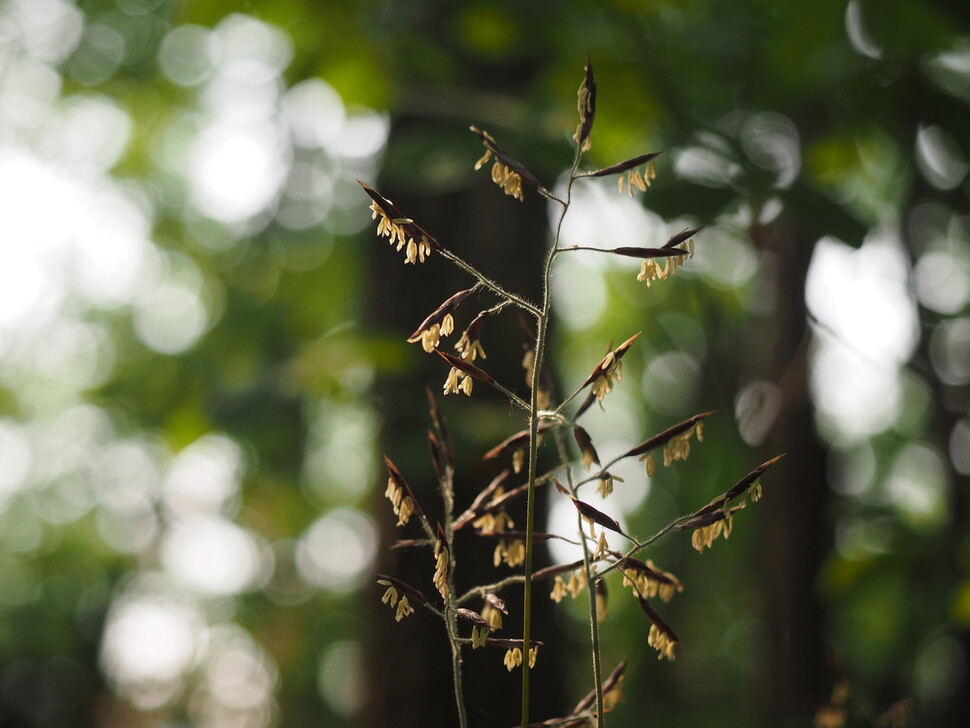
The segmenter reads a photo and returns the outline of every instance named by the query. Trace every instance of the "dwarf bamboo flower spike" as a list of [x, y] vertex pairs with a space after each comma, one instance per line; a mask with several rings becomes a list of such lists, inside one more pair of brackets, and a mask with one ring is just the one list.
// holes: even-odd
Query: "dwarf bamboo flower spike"
[[472, 624], [471, 642], [474, 649], [485, 646], [492, 628], [490, 624], [483, 616], [472, 610], [461, 608], [457, 610], [457, 617]]
[[443, 530], [439, 523], [438, 532], [434, 546], [434, 555], [436, 562], [436, 567], [433, 580], [434, 584], [445, 601], [447, 602], [449, 592], [448, 575], [449, 561], [450, 561], [448, 549], [445, 545]]
[[479, 339], [480, 330], [489, 314], [489, 311], [483, 311], [473, 320], [465, 330], [457, 343], [455, 347], [462, 359], [469, 362], [473, 362], [479, 356], [486, 359], [486, 355]]
[[483, 370], [471, 363], [453, 355], [437, 350], [438, 355], [450, 364], [452, 368], [444, 385], [444, 394], [463, 392], [470, 397], [473, 384], [472, 378], [478, 379], [488, 384], [494, 384], [495, 380]]
[[661, 570], [650, 559], [644, 563], [633, 557], [622, 557], [614, 552], [613, 555], [617, 556], [621, 563], [620, 568], [624, 575], [623, 586], [631, 587], [635, 594], [648, 598], [659, 596], [664, 602], [668, 602], [677, 592], [683, 591], [684, 587], [681, 581], [672, 573]]
[[632, 169], [628, 171], [626, 177], [620, 176], [618, 179], [618, 189], [621, 195], [624, 191], [624, 180], [626, 183], [627, 192], [631, 198], [634, 194], [634, 188], [642, 192], [646, 191], [656, 177], [656, 162], [650, 161], [645, 166], [642, 173], [640, 169]]
[[392, 609], [396, 607], [395, 621], [400, 621], [405, 617], [415, 612], [409, 601], [408, 595], [421, 604], [426, 602], [424, 595], [416, 589], [396, 579], [378, 574], [378, 584], [387, 588], [382, 597], [382, 603], [388, 604]]
[[584, 570], [576, 570], [571, 573], [566, 589], [574, 600], [581, 594], [586, 585], [586, 575]]
[[596, 538], [595, 533], [594, 524], [598, 524], [603, 527], [621, 535], [625, 535], [618, 522], [609, 516], [586, 503], [575, 498], [570, 498], [582, 517], [590, 526], [590, 537]]
[[420, 341], [424, 350], [429, 353], [435, 350], [441, 338], [453, 332], [454, 328], [454, 320], [452, 314], [457, 307], [471, 294], [474, 288], [459, 291], [448, 298], [429, 315], [422, 322], [407, 340], [409, 344]]
[[719, 536], [723, 535], [725, 539], [729, 538], [732, 526], [733, 514], [747, 506], [747, 501], [742, 500], [738, 506], [729, 508], [727, 504], [740, 496], [747, 494], [752, 502], [759, 500], [762, 495], [760, 479], [763, 473], [784, 457], [783, 453], [762, 464], [742, 478], [723, 494], [713, 500], [677, 526], [678, 530], [692, 530], [692, 546], [701, 553], [704, 547], [710, 547]]
[[622, 365], [620, 360], [627, 351], [641, 334], [639, 331], [614, 350], [607, 353], [580, 388], [592, 384], [592, 392], [596, 399], [601, 401], [611, 390], [613, 385], [613, 380], [622, 381]]
[[[517, 474], [521, 471], [525, 457], [525, 448], [529, 444], [530, 430], [522, 430], [509, 437], [491, 449], [483, 456], [484, 460], [494, 459], [511, 453], [513, 460], [513, 471]], [[537, 429], [540, 435], [552, 427], [551, 423], [547, 421], [540, 421]]]
[[573, 428], [574, 436], [582, 454], [582, 462], [587, 472], [588, 472], [594, 463], [599, 465], [599, 458], [588, 433], [581, 427], [577, 426]]
[[[522, 651], [520, 647], [513, 647], [508, 649], [503, 662], [510, 673], [514, 668], [522, 665], [523, 659]], [[534, 669], [537, 657], [538, 646], [531, 646], [529, 652], [529, 667]]]
[[407, 596], [399, 596], [397, 589], [389, 580], [379, 580], [378, 584], [389, 587], [388, 588], [382, 598], [382, 603], [389, 604], [392, 608], [396, 607], [395, 621], [399, 622], [406, 616], [414, 612], [408, 601]]
[[642, 261], [640, 272], [637, 277], [638, 281], [646, 281], [648, 288], [653, 280], [664, 280], [674, 275], [679, 268], [686, 260], [694, 257], [695, 248], [693, 236], [702, 230], [703, 226], [692, 229], [686, 229], [672, 236], [661, 249], [671, 252], [676, 252], [680, 254], [664, 258], [663, 268], [655, 258]]
[[359, 180], [357, 181], [371, 198], [372, 219], [379, 219], [377, 232], [379, 236], [388, 237], [390, 245], [395, 245], [398, 251], [405, 249], [406, 263], [424, 262], [434, 248], [440, 248], [431, 236], [398, 210], [391, 201], [384, 197], [367, 185]]
[[472, 630], [472, 645], [473, 649], [485, 646], [490, 630], [486, 628], [475, 626]]
[[572, 138], [580, 147], [581, 151], [586, 152], [592, 147], [589, 136], [592, 128], [595, 115], [596, 87], [591, 61], [587, 55], [583, 82], [578, 91], [578, 101], [577, 105], [579, 114], [580, 122]]
[[638, 600], [642, 609], [646, 613], [652, 624], [648, 636], [648, 644], [659, 652], [658, 659], [666, 658], [671, 661], [675, 659], [674, 647], [679, 644], [679, 640], [673, 631], [660, 617], [645, 598], [638, 596]]
[[[631, 197], [634, 193], [634, 188], [641, 191], [646, 191], [656, 176], [656, 167], [655, 160], [662, 152], [655, 152], [633, 158], [612, 166], [592, 172], [587, 176], [598, 177], [607, 176], [615, 174], [621, 175], [618, 179], [618, 188], [620, 193], [624, 193], [624, 186]], [[643, 170], [638, 169], [643, 165]]]
[[[520, 200], [524, 201], [521, 176], [504, 164], [500, 158], [496, 155], [491, 173], [492, 180], [508, 195]], [[475, 164], [476, 171], [482, 168], [493, 155], [494, 141], [490, 134], [471, 125], [470, 129], [481, 138], [486, 147], [486, 152]]]
[[[612, 672], [602, 683], [602, 690], [604, 701], [604, 709], [608, 711], [613, 709], [622, 699], [622, 683], [627, 665], [627, 660], [622, 660]], [[595, 688], [580, 700], [567, 718], [578, 717], [582, 714], [586, 714], [595, 705], [596, 693]], [[549, 721], [549, 725], [565, 725], [571, 728], [584, 728], [590, 725], [588, 719], [576, 723], [560, 721]]]
[[614, 482], [624, 482], [624, 479], [607, 472], [603, 472], [600, 476], [599, 483], [597, 487], [597, 493], [604, 499], [608, 497], [613, 492], [614, 486]]
[[[654, 463], [651, 451], [664, 446], [664, 462], [666, 467], [676, 460], [684, 460], [689, 453], [689, 445], [686, 449], [680, 441], [689, 439], [692, 434], [697, 436], [698, 441], [702, 441], [702, 421], [716, 411], [701, 413], [668, 428], [662, 432], [652, 437], [624, 454], [623, 457], [629, 457], [638, 456], [640, 461], [644, 462], [647, 476], [652, 477], [654, 473]], [[668, 446], [670, 450], [668, 455]]]
[[517, 648], [511, 648], [507, 651], [504, 659], [504, 663], [508, 671], [511, 672], [514, 668], [522, 663], [522, 656], [521, 649], [516, 647]]
[[703, 421], [698, 421], [693, 427], [685, 432], [675, 436], [667, 443], [664, 449], [664, 463], [665, 467], [669, 467], [674, 461], [685, 461], [689, 455], [690, 451], [690, 437], [695, 434], [698, 442], [703, 442]]
[[730, 536], [733, 526], [733, 514], [744, 507], [744, 503], [727, 511], [718, 511], [700, 516], [682, 525], [685, 527], [690, 526], [695, 529], [692, 535], [692, 545], [698, 552], [702, 552], [705, 547], [710, 548], [715, 540], [722, 535], [726, 541]]
[[674, 652], [674, 648], [677, 643], [655, 625], [651, 625], [648, 637], [648, 644], [659, 652], [658, 659], [665, 658], [672, 661], [676, 656]]
[[561, 576], [558, 575], [555, 577], [553, 590], [550, 595], [550, 598], [558, 604], [566, 595], [567, 591], [565, 582]]
[[496, 567], [504, 561], [508, 566], [513, 568], [522, 564], [525, 560], [526, 550], [524, 545], [521, 540], [515, 539], [506, 539], [502, 538], [496, 548], [493, 555], [493, 562]]
[[385, 461], [388, 471], [388, 480], [385, 495], [392, 504], [394, 512], [399, 518], [397, 525], [401, 526], [406, 525], [412, 514], [422, 515], [421, 509], [411, 489], [393, 462], [385, 454]]
[[[609, 471], [625, 458], [640, 457], [650, 477], [662, 451], [665, 467], [688, 457], [694, 435], [701, 441], [703, 413], [682, 422], [602, 464], [593, 443], [597, 432], [578, 426], [578, 418], [596, 402], [601, 402], [623, 376], [622, 358], [641, 334], [632, 336], [615, 349], [612, 344], [581, 386], [556, 405], [556, 390], [548, 366], [553, 303], [548, 284], [557, 254], [571, 248], [641, 260], [639, 279], [649, 284], [672, 276], [694, 253], [693, 237], [701, 228], [687, 229], [670, 237], [662, 247], [564, 247], [561, 235], [563, 215], [569, 210], [573, 185], [582, 178], [616, 176], [620, 192], [646, 191], [655, 177], [657, 153], [644, 154], [596, 171], [580, 171], [596, 114], [597, 88], [589, 58], [577, 96], [578, 124], [572, 137], [576, 144], [561, 196], [549, 192], [523, 165], [503, 150], [489, 133], [471, 126], [485, 150], [475, 169], [488, 165], [492, 179], [506, 195], [522, 201], [525, 187], [560, 206], [542, 273], [542, 302], [531, 303], [488, 278], [460, 256], [447, 249], [381, 194], [364, 184], [378, 232], [411, 263], [422, 262], [435, 250], [476, 281], [469, 289], [452, 294], [426, 318], [407, 340], [442, 358], [448, 366], [443, 392], [470, 395], [477, 379], [504, 395], [512, 406], [528, 414], [524, 428], [487, 452], [484, 459], [503, 458], [512, 464], [474, 497], [470, 506], [456, 516], [455, 505], [464, 488], [459, 488], [447, 425], [429, 390], [433, 423], [427, 437], [443, 507], [436, 531], [396, 467], [388, 460], [387, 494], [401, 527], [416, 515], [427, 538], [399, 540], [392, 548], [410, 548], [426, 561], [422, 547], [433, 547], [433, 583], [441, 598], [426, 595], [393, 577], [377, 575], [384, 597], [399, 622], [414, 611], [416, 602], [443, 621], [451, 652], [455, 702], [461, 728], [470, 725], [462, 688], [462, 653], [483, 646], [501, 648], [506, 669], [522, 668], [522, 726], [599, 726], [618, 700], [625, 662], [602, 681], [600, 627], [607, 614], [606, 573], [618, 569], [651, 622], [645, 638], [662, 659], [673, 660], [680, 640], [653, 608], [685, 588], [675, 575], [632, 556], [675, 529], [691, 532], [693, 545], [700, 551], [730, 533], [733, 513], [762, 495], [758, 477], [778, 459], [765, 463], [701, 509], [681, 515], [644, 542], [625, 533], [617, 520], [580, 499], [580, 487], [593, 482], [601, 499], [611, 495], [619, 478]], [[553, 601], [588, 596], [593, 663], [593, 689], [568, 716], [538, 722], [530, 716], [529, 665], [535, 665], [538, 647], [532, 603], [539, 579], [555, 579], [548, 593]], [[555, 538], [576, 542], [558, 534], [536, 532], [534, 521], [538, 488], [550, 483], [576, 507], [582, 560], [533, 570], [534, 546]], [[481, 368], [486, 355], [479, 336], [485, 319], [506, 309], [519, 310], [529, 397], [524, 398]], [[475, 576], [458, 573], [462, 550], [475, 538], [456, 533], [472, 525], [475, 537], [492, 539], [495, 566], [529, 564], [494, 582], [470, 582]], [[497, 595], [517, 583], [523, 586], [521, 639], [497, 639], [492, 636], [509, 610]], [[455, 330], [458, 305], [480, 287], [498, 300], [478, 313], [450, 349], [440, 343]], [[558, 465], [538, 460], [542, 435], [554, 435]], [[526, 526], [516, 531], [509, 514], [514, 499], [525, 496]], [[633, 544], [628, 554], [610, 547], [608, 530]], [[515, 487], [506, 483], [511, 471], [520, 472], [528, 461], [528, 481]], [[576, 455], [587, 475], [575, 479]], [[466, 608], [475, 599], [482, 600], [479, 613]], [[566, 441], [566, 429], [573, 429], [575, 448]], [[555, 479], [568, 479], [569, 489]], [[453, 591], [461, 583], [463, 594]]]
[[601, 531], [597, 542], [597, 546], [592, 557], [593, 561], [598, 560], [609, 551], [609, 545], [606, 539], [606, 531]]
[[471, 395], [473, 388], [473, 378], [468, 374], [452, 366], [443, 388], [443, 393], [446, 395], [452, 393], [456, 393], [463, 392], [467, 397]]
[[492, 630], [497, 630], [502, 628], [503, 622], [502, 615], [508, 615], [508, 609], [504, 601], [494, 594], [489, 593], [485, 596], [486, 603], [482, 611], [482, 616], [489, 624]]
[[524, 202], [523, 190], [522, 186], [524, 182], [535, 189], [541, 189], [541, 184], [528, 170], [499, 147], [489, 133], [481, 130], [474, 126], [469, 126], [470, 130], [477, 135], [486, 148], [486, 153], [475, 163], [475, 170], [481, 169], [494, 154], [494, 161], [491, 172], [492, 179], [506, 194]]

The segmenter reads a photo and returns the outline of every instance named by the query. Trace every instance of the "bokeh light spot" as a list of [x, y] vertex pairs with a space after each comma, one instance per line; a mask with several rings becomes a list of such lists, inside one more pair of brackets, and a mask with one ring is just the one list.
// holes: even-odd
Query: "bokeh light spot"
[[329, 646], [323, 654], [319, 664], [317, 684], [321, 695], [327, 702], [333, 711], [344, 717], [351, 718], [360, 712], [367, 697], [365, 686], [364, 655], [360, 644], [352, 641], [339, 641]]
[[359, 586], [375, 556], [377, 539], [376, 529], [371, 518], [359, 509], [344, 507], [331, 510], [313, 523], [300, 539], [296, 554], [296, 564], [302, 578], [308, 582], [333, 592], [343, 593], [351, 591]]

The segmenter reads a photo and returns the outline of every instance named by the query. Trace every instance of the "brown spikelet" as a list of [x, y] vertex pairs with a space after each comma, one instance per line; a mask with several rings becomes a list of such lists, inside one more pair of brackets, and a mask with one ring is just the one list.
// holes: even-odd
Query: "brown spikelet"
[[623, 457], [635, 457], [664, 446], [674, 438], [693, 428], [697, 423], [716, 413], [716, 409], [695, 415], [681, 422], [674, 425], [660, 433], [652, 437], [624, 454]]
[[393, 481], [396, 486], [402, 489], [405, 495], [411, 498], [413, 505], [412, 512], [419, 516], [424, 515], [419, 503], [410, 487], [399, 470], [389, 457], [385, 453], [384, 458], [389, 477]]
[[[623, 678], [627, 665], [627, 660], [622, 660], [606, 679], [602, 684], [602, 693], [605, 695], [615, 688]], [[576, 706], [570, 714], [572, 716], [577, 715], [586, 711], [593, 707], [595, 703], [596, 692], [593, 690], [585, 696]]]
[[485, 601], [487, 605], [503, 614], [508, 615], [509, 613], [506, 603], [498, 596], [492, 593], [485, 594]]
[[697, 517], [716, 512], [721, 510], [723, 506], [733, 500], [746, 491], [760, 478], [762, 474], [784, 457], [785, 452], [763, 463], [742, 478], [722, 495], [716, 498], [712, 502], [695, 512], [692, 516]]
[[650, 579], [659, 583], [674, 587], [679, 591], [683, 591], [683, 584], [678, 580], [672, 578], [665, 573], [657, 569], [652, 568], [642, 561], [633, 557], [625, 557], [621, 554], [617, 552], [611, 551], [611, 555], [618, 559], [617, 564], [621, 570], [631, 569], [646, 576]]
[[594, 121], [596, 108], [596, 84], [594, 79], [593, 68], [589, 56], [587, 56], [583, 81], [578, 92], [578, 108], [580, 123], [573, 137], [582, 151], [587, 151], [590, 147], [588, 141]]
[[421, 340], [423, 334], [434, 326], [440, 326], [446, 318], [450, 316], [453, 312], [473, 291], [474, 287], [459, 291], [451, 296], [440, 305], [432, 313], [427, 316], [413, 333], [406, 339], [410, 344]]
[[448, 353], [437, 350], [437, 354], [444, 359], [453, 367], [469, 375], [474, 378], [489, 384], [494, 383], [495, 380], [485, 371], [474, 365]]
[[579, 447], [582, 454], [582, 460], [586, 470], [588, 472], [593, 464], [600, 465], [600, 460], [590, 437], [586, 430], [576, 425], [573, 429], [574, 437]]
[[431, 452], [432, 464], [439, 482], [445, 477], [446, 469], [444, 458], [444, 452], [438, 439], [434, 432], [429, 429], [427, 434], [428, 438], [429, 446]]
[[492, 628], [491, 624], [479, 613], [466, 608], [458, 608], [456, 611], [456, 616], [462, 620], [470, 623], [475, 626], [489, 630], [493, 629]]
[[582, 559], [569, 564], [557, 565], [547, 567], [538, 570], [533, 573], [533, 581], [538, 581], [574, 571], [584, 565]]
[[453, 529], [457, 531], [469, 523], [473, 521], [485, 512], [484, 508], [495, 492], [500, 488], [511, 473], [511, 471], [506, 469], [493, 479], [476, 497], [466, 511], [459, 516], [454, 522]]
[[373, 575], [379, 580], [390, 582], [396, 588], [415, 600], [416, 602], [424, 604], [429, 602], [422, 592], [406, 583], [394, 577], [378, 573]]
[[588, 504], [575, 498], [571, 498], [574, 505], [583, 517], [600, 525], [607, 529], [615, 532], [621, 535], [625, 535], [617, 522], [609, 516]]
[[387, 218], [398, 221], [409, 237], [418, 240], [424, 239], [433, 251], [443, 249], [436, 239], [400, 211], [396, 206], [374, 189], [360, 180], [356, 180], [359, 184]]
[[[522, 447], [528, 443], [531, 432], [527, 429], [516, 433], [489, 450], [483, 457], [484, 460], [494, 459], [514, 451]], [[538, 424], [538, 431], [540, 434], [552, 427], [551, 423], [543, 421]]]
[[[482, 531], [478, 532], [479, 536], [487, 538], [497, 538], [512, 541], [525, 541], [527, 537], [527, 532], [520, 530], [504, 530], [502, 531]], [[556, 539], [562, 539], [556, 534], [535, 531], [533, 534], [533, 540], [537, 543], [545, 542]]]
[[677, 529], [686, 531], [699, 529], [708, 527], [720, 521], [724, 521], [731, 517], [737, 511], [742, 510], [744, 505], [726, 509], [719, 507], [715, 510], [708, 511], [704, 509], [696, 514], [692, 515], [689, 519], [677, 525]]
[[689, 239], [704, 229], [707, 226], [702, 226], [692, 229], [687, 229], [672, 236], [668, 240], [661, 249], [670, 249]]
[[627, 257], [642, 259], [672, 257], [688, 255], [690, 251], [677, 249], [657, 248], [619, 247], [610, 250], [615, 254]]
[[430, 387], [426, 387], [426, 393], [429, 403], [429, 409], [432, 421], [437, 431], [443, 451], [445, 461], [449, 466], [453, 466], [454, 461], [453, 452], [453, 447], [447, 423], [440, 409], [437, 399], [432, 391]]
[[480, 140], [489, 152], [494, 155], [498, 161], [520, 177], [523, 181], [536, 190], [542, 189], [542, 185], [534, 175], [520, 163], [508, 154], [505, 150], [498, 146], [490, 134], [472, 125], [469, 128]]
[[583, 402], [577, 410], [574, 418], [578, 418], [589, 409], [596, 400], [596, 396], [592, 393], [590, 393]]
[[590, 173], [590, 176], [599, 177], [622, 173], [641, 165], [646, 164], [658, 157], [663, 152], [655, 152], [636, 157], [614, 165]]
[[584, 382], [581, 388], [589, 385], [596, 379], [602, 376], [614, 366], [616, 362], [620, 360], [633, 344], [640, 336], [642, 332], [638, 332], [606, 355], [597, 365], [589, 376]]
[[644, 612], [653, 624], [661, 633], [665, 635], [672, 644], [681, 644], [677, 636], [667, 623], [663, 621], [651, 605], [650, 601], [642, 597], [638, 596], [636, 601], [640, 602], [640, 607]]

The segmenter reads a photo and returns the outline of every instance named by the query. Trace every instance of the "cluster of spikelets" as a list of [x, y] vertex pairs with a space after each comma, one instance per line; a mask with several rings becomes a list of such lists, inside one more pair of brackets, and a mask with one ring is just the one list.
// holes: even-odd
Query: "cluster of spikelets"
[[[544, 372], [535, 372], [539, 338], [526, 324], [523, 363], [536, 407], [491, 376], [475, 362], [486, 358], [481, 338], [486, 321], [510, 308], [540, 319], [546, 312], [507, 292], [477, 272], [473, 265], [440, 243], [375, 189], [360, 183], [370, 198], [378, 234], [404, 252], [407, 263], [425, 262], [433, 251], [471, 275], [474, 284], [449, 296], [425, 318], [407, 340], [440, 357], [449, 368], [442, 392], [471, 395], [475, 380], [493, 387], [529, 416], [529, 426], [487, 451], [484, 459], [510, 463], [461, 512], [455, 512], [454, 462], [449, 429], [434, 397], [429, 391], [432, 426], [428, 436], [438, 487], [444, 503], [443, 521], [432, 523], [399, 469], [385, 456], [388, 475], [386, 495], [402, 529], [416, 518], [425, 538], [400, 540], [402, 545], [432, 548], [434, 568], [430, 578], [440, 598], [429, 599], [422, 591], [391, 576], [378, 575], [378, 583], [386, 589], [382, 598], [399, 622], [420, 606], [444, 620], [460, 685], [460, 649], [503, 648], [505, 669], [536, 665], [540, 640], [494, 638], [509, 610], [499, 593], [513, 585], [551, 580], [550, 598], [559, 604], [567, 595], [576, 600], [589, 587], [592, 630], [607, 617], [606, 576], [617, 571], [650, 622], [647, 641], [661, 659], [673, 660], [680, 639], [654, 608], [654, 599], [666, 603], [685, 588], [679, 577], [635, 556], [667, 532], [690, 531], [693, 546], [700, 552], [731, 532], [733, 514], [761, 495], [760, 478], [781, 456], [764, 463], [705, 506], [680, 518], [646, 542], [624, 532], [618, 522], [580, 497], [582, 486], [595, 483], [598, 496], [607, 499], [622, 480], [609, 469], [631, 457], [643, 462], [647, 478], [655, 476], [655, 455], [668, 468], [690, 456], [692, 439], [701, 443], [704, 422], [713, 412], [699, 413], [602, 462], [590, 434], [577, 421], [595, 402], [601, 406], [622, 378], [622, 360], [640, 336], [639, 332], [607, 352], [582, 383], [554, 409], [554, 390]], [[536, 487], [551, 484], [575, 506], [584, 559], [478, 585], [462, 595], [455, 592], [453, 551], [456, 532], [468, 526], [494, 542], [494, 567], [517, 569], [527, 561], [527, 543], [567, 537], [517, 530], [508, 509], [524, 496], [533, 498]], [[573, 137], [578, 150], [570, 181], [617, 175], [620, 192], [645, 191], [656, 176], [656, 152], [590, 172], [576, 170], [583, 151], [589, 150], [597, 90], [589, 62], [578, 96], [579, 124]], [[588, 250], [641, 260], [640, 281], [666, 280], [694, 255], [695, 227], [673, 235], [661, 248], [633, 247]], [[529, 187], [541, 197], [568, 207], [500, 146], [489, 133], [470, 127], [486, 149], [475, 169], [492, 162], [491, 177], [505, 194], [522, 201]], [[537, 725], [587, 726], [614, 707], [620, 697], [625, 661], [605, 680], [599, 679], [598, 656], [594, 660], [595, 687], [569, 715]], [[540, 436], [555, 436], [564, 462], [545, 474], [530, 473], [529, 482], [511, 488], [509, 481], [522, 471], [527, 451], [534, 455]], [[473, 296], [493, 296], [497, 301], [477, 312], [455, 343], [456, 356], [441, 350], [442, 340], [455, 332], [459, 307]], [[580, 457], [570, 461], [562, 435], [571, 429]], [[554, 247], [547, 266], [558, 254], [574, 250]], [[481, 600], [480, 613], [463, 606]], [[623, 542], [623, 551], [610, 546], [610, 538]], [[570, 413], [568, 407], [575, 399], [581, 403]]]

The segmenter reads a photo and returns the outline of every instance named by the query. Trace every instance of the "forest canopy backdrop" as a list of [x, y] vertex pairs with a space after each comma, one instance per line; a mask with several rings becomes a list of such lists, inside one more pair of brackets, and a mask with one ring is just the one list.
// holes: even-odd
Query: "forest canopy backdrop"
[[[552, 189], [569, 159], [584, 61], [591, 57], [600, 91], [591, 166], [663, 150], [652, 189], [633, 198], [604, 183], [578, 188], [563, 239], [566, 245], [657, 246], [684, 228], [705, 225], [695, 256], [672, 280], [640, 284], [635, 261], [572, 256], [554, 276], [553, 377], [582, 382], [609, 343], [645, 331], [624, 362], [623, 397], [588, 413], [607, 449], [715, 409], [692, 459], [647, 480], [639, 463], [617, 467], [612, 516], [644, 532], [715, 496], [753, 464], [785, 451], [762, 501], [737, 524], [730, 543], [698, 556], [686, 537], [663, 542], [656, 557], [687, 583], [689, 596], [674, 612], [683, 647], [674, 663], [658, 663], [639, 610], [617, 602], [603, 628], [605, 660], [628, 658], [625, 701], [608, 717], [610, 726], [804, 725], [845, 712], [851, 725], [953, 725], [970, 712], [970, 217], [970, 13], [943, 1], [581, 0], [446, 2], [439, 0], [5, 0], [0, 3], [0, 726], [452, 726], [453, 699], [438, 681], [446, 643], [415, 620], [395, 624], [372, 574], [395, 568], [394, 518], [382, 497], [386, 451], [419, 489], [431, 489], [424, 383], [440, 386], [441, 368], [404, 339], [446, 295], [467, 285], [441, 269], [402, 270], [400, 256], [374, 235], [368, 199], [355, 180], [368, 180], [437, 235], [526, 293], [549, 241], [550, 209], [538, 198], [513, 203], [472, 167], [483, 151], [469, 124], [486, 128]], [[539, 606], [558, 643], [535, 687], [537, 710], [568, 711], [591, 687], [581, 604]], [[467, 478], [492, 476], [476, 455], [524, 426], [502, 402], [478, 390], [468, 402], [443, 401]], [[497, 702], [518, 703], [512, 677], [469, 686], [473, 725], [513, 725]], [[552, 525], [575, 515], [542, 501]], [[523, 377], [516, 356], [503, 371], [508, 382]], [[551, 547], [544, 564], [576, 558]]]

